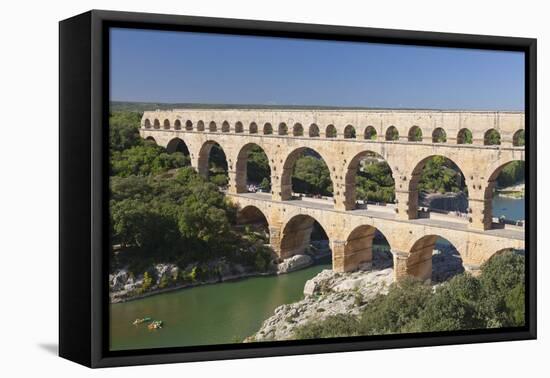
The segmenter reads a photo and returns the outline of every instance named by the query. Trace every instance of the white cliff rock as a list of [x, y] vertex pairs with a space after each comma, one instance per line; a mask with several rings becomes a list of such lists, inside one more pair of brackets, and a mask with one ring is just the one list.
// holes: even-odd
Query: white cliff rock
[[287, 259], [286, 259], [277, 266], [277, 274], [282, 274], [287, 273], [301, 269], [309, 266], [313, 264], [313, 260], [310, 256], [306, 255], [295, 255]]

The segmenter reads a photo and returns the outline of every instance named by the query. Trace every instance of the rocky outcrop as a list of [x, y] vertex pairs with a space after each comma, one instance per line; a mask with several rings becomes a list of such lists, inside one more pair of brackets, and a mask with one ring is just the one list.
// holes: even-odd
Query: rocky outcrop
[[310, 256], [306, 255], [295, 255], [291, 257], [284, 260], [278, 264], [277, 269], [277, 274], [283, 274], [287, 273], [308, 267], [312, 265], [314, 261]]
[[364, 271], [359, 271], [351, 273], [337, 273], [330, 270], [324, 270], [312, 279], [306, 282], [304, 290], [305, 298], [298, 302], [281, 306], [276, 309], [274, 315], [267, 319], [257, 333], [246, 340], [247, 342], [292, 339], [294, 330], [298, 327], [310, 322], [323, 320], [329, 316], [340, 314], [353, 314], [358, 315], [373, 297], [380, 293], [386, 293], [393, 279], [393, 269], [387, 268], [382, 270]]
[[[386, 294], [394, 280], [393, 274], [392, 255], [386, 250], [376, 250], [372, 262], [361, 265], [357, 271], [349, 273], [338, 273], [331, 270], [325, 270], [305, 283], [304, 290], [304, 299], [295, 303], [279, 306], [271, 317], [265, 320], [258, 332], [245, 340], [245, 342], [281, 340], [293, 339], [296, 328], [311, 322], [318, 322], [336, 314], [359, 315], [373, 298], [380, 294]], [[455, 275], [464, 271], [458, 252], [450, 245], [437, 245], [437, 250], [434, 250], [432, 261], [432, 284], [438, 285]]]

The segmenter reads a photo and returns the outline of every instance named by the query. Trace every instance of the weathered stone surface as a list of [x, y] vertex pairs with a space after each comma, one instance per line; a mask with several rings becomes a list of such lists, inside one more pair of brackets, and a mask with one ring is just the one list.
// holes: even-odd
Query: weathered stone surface
[[303, 255], [299, 254], [286, 259], [277, 266], [277, 274], [282, 274], [287, 273], [301, 269], [313, 265], [313, 259], [307, 255]]
[[305, 298], [298, 302], [278, 307], [272, 316], [265, 321], [257, 333], [245, 340], [249, 342], [256, 341], [283, 340], [292, 339], [294, 330], [298, 327], [309, 322], [320, 321], [332, 315], [345, 314], [358, 315], [371, 299], [379, 293], [386, 293], [393, 279], [393, 273], [391, 267], [383, 270], [371, 271], [358, 271], [351, 273], [339, 273], [329, 270], [324, 270], [315, 277], [307, 282], [304, 288]]
[[[257, 109], [178, 109], [169, 111], [144, 112], [140, 133], [143, 138], [152, 138], [171, 152], [180, 143], [185, 143], [189, 150], [192, 165], [200, 174], [207, 175], [209, 150], [216, 142], [222, 147], [227, 157], [229, 181], [228, 197], [244, 210], [248, 205], [259, 209], [268, 221], [271, 245], [281, 258], [302, 254], [308, 245], [313, 220], [317, 221], [327, 233], [333, 255], [333, 270], [351, 272], [370, 260], [373, 230], [380, 231], [388, 241], [394, 256], [394, 274], [396, 279], [411, 275], [428, 279], [431, 272], [433, 238], [439, 236], [449, 240], [457, 249], [466, 266], [479, 266], [500, 250], [507, 248], [524, 249], [524, 233], [522, 229], [492, 230], [492, 194], [497, 175], [505, 164], [517, 160], [525, 160], [525, 148], [511, 145], [516, 133], [526, 127], [523, 112], [395, 110], [290, 110]], [[420, 174], [427, 158], [436, 154], [454, 161], [464, 175], [469, 196], [467, 213], [462, 217], [419, 219], [418, 204]], [[358, 165], [368, 152], [378, 153], [389, 165], [395, 180], [396, 204], [370, 212], [352, 211], [355, 207], [355, 175]], [[334, 191], [333, 201], [317, 206], [302, 206], [299, 201], [292, 201], [292, 171], [295, 162], [305, 148], [313, 149], [321, 156], [329, 168]], [[254, 145], [260, 146], [267, 155], [271, 171], [272, 192], [262, 198], [247, 196], [246, 171], [248, 153]], [[501, 135], [501, 146], [484, 146], [484, 134], [495, 128]], [[421, 129], [423, 137], [421, 142], [408, 141], [408, 132], [413, 126]], [[473, 134], [473, 145], [463, 144], [460, 135], [467, 127]], [[431, 135], [441, 129], [445, 131], [447, 143], [435, 143]], [[385, 135], [390, 128], [398, 129], [398, 140], [386, 140]], [[336, 129], [336, 137], [327, 137], [327, 128]], [[375, 139], [365, 138], [373, 130], [379, 136]], [[350, 127], [355, 129], [355, 138], [345, 131]]]
[[[306, 282], [304, 289], [305, 298], [295, 303], [280, 306], [276, 308], [273, 315], [265, 321], [257, 332], [246, 340], [248, 342], [293, 339], [296, 328], [311, 322], [321, 321], [329, 316], [340, 314], [359, 315], [368, 305], [375, 296], [387, 294], [389, 288], [393, 281], [394, 273], [389, 256], [381, 251], [375, 251], [374, 258], [371, 264], [362, 265], [357, 271], [350, 273], [341, 273], [330, 270], [324, 270], [314, 277]], [[440, 247], [434, 252], [433, 263], [432, 281], [435, 287], [451, 277], [464, 271], [457, 257], [457, 252], [451, 247]]]

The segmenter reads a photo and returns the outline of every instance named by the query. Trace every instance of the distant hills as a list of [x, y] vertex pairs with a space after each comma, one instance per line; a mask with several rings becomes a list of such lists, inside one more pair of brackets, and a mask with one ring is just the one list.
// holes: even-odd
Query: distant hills
[[[393, 108], [371, 107], [357, 107], [335, 106], [301, 105], [275, 105], [253, 104], [217, 104], [195, 103], [169, 103], [137, 102], [111, 101], [110, 106], [110, 111], [130, 111], [141, 112], [154, 110], [187, 109], [185, 108], [194, 109], [292, 109], [299, 110], [303, 109], [308, 110], [340, 110], [344, 109], [351, 110], [416, 110], [420, 111], [424, 110], [431, 111], [487, 111], [491, 112], [496, 110], [439, 109], [431, 108]], [[511, 111], [505, 110], [504, 112], [518, 112], [511, 110]]]
[[111, 101], [111, 111], [141, 111], [139, 112], [161, 109], [159, 110], [180, 109], [192, 108], [195, 109], [252, 109], [301, 109], [324, 110], [333, 110], [340, 109], [361, 110], [375, 109], [377, 108], [361, 107], [327, 106], [305, 105], [274, 105], [252, 104], [216, 104], [194, 103], [160, 103], [138, 102], [133, 102]]

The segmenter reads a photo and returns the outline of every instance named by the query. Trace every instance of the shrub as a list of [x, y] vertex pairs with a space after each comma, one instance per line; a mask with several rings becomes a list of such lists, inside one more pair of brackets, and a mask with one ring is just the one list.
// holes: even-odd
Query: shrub
[[417, 321], [409, 327], [409, 331], [425, 332], [432, 331], [446, 331], [464, 329], [469, 329], [484, 328], [485, 322], [479, 311], [479, 304], [481, 297], [481, 286], [479, 280], [468, 274], [463, 274], [454, 277], [447, 283], [438, 288], [434, 295], [432, 295]]
[[482, 272], [480, 279], [483, 290], [483, 301], [481, 310], [486, 318], [489, 327], [497, 327], [516, 326], [523, 325], [521, 313], [524, 313], [524, 295], [519, 298], [523, 289], [517, 287], [524, 287], [525, 283], [525, 257], [510, 250], [503, 253], [492, 258], [482, 266]]
[[359, 330], [359, 322], [355, 316], [344, 314], [340, 314], [328, 317], [324, 320], [319, 322], [310, 322], [297, 328], [294, 332], [294, 337], [297, 339], [304, 339], [327, 338], [334, 337], [353, 336], [360, 335]]
[[402, 282], [393, 284], [390, 289], [387, 295], [379, 295], [369, 303], [360, 321], [363, 334], [368, 335], [395, 333], [400, 333], [410, 323], [414, 321], [418, 318], [420, 313], [425, 307], [431, 295], [432, 295], [430, 286], [420, 281], [412, 279], [407, 279]]

